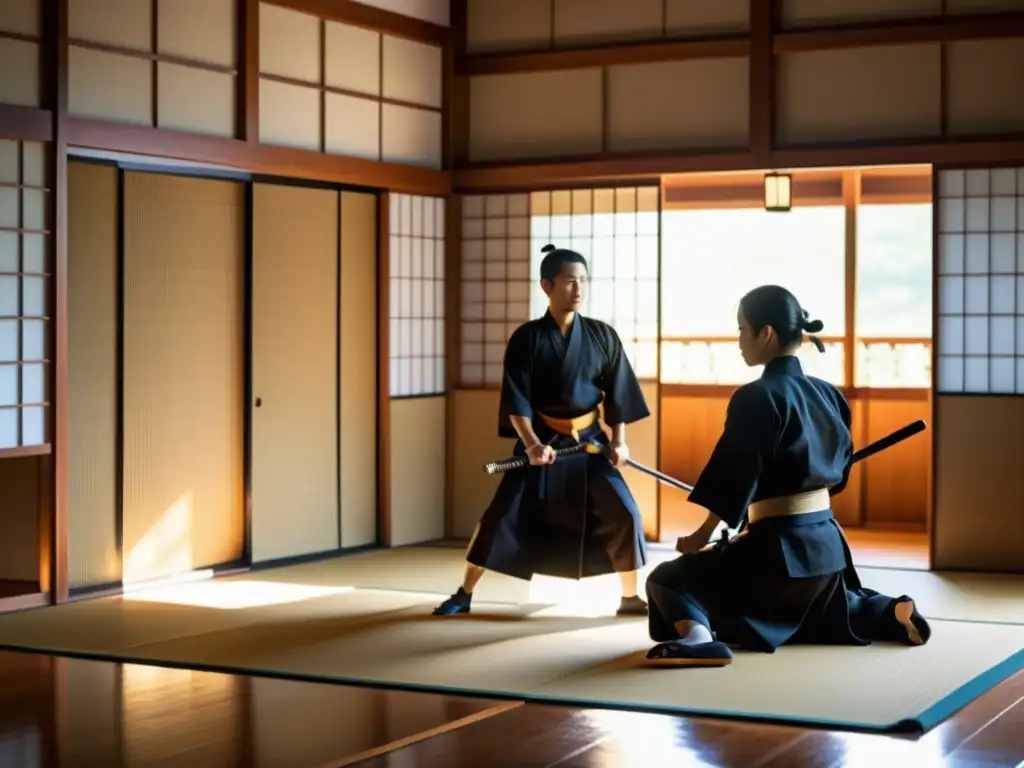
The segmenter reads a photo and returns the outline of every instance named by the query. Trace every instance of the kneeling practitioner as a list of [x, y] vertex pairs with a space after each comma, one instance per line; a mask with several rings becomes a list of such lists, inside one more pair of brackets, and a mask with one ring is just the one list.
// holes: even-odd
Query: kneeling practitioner
[[[770, 652], [785, 644], [805, 643], [865, 645], [877, 640], [919, 645], [928, 641], [931, 630], [908, 596], [892, 598], [861, 586], [843, 533], [832, 512], [830, 496], [842, 491], [850, 475], [852, 449], [850, 408], [841, 391], [827, 382], [804, 374], [796, 355], [805, 334], [821, 332], [822, 322], [810, 320], [791, 292], [777, 286], [761, 286], [741, 299], [738, 315], [740, 353], [748, 366], [764, 365], [762, 377], [737, 389], [729, 403], [724, 430], [688, 501], [709, 510], [703, 526], [678, 542], [679, 558], [655, 567], [647, 581], [650, 638], [658, 643], [647, 655], [648, 664], [674, 666], [719, 666], [731, 663], [731, 646]], [[720, 522], [736, 529], [745, 515], [749, 525], [737, 537], [706, 546]], [[825, 346], [812, 334], [811, 340], [821, 353]]]

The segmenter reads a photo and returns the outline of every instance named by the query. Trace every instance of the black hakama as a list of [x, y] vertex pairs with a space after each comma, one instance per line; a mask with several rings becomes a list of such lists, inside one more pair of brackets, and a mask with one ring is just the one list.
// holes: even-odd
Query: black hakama
[[[751, 523], [739, 537], [657, 566], [647, 580], [650, 637], [660, 644], [648, 656], [656, 662], [686, 662], [688, 657], [707, 656], [707, 649], [693, 650], [679, 644], [675, 623], [687, 619], [712, 629], [723, 664], [731, 655], [720, 643], [768, 653], [785, 644], [803, 643], [865, 645], [873, 641], [907, 639], [907, 628], [896, 619], [896, 604], [911, 601], [907, 596], [893, 598], [862, 587], [843, 533], [830, 508], [808, 513], [761, 519]], [[796, 357], [780, 357], [767, 365], [761, 378], [738, 389], [730, 402], [723, 434], [688, 500], [713, 512], [731, 528], [737, 528], [752, 503], [828, 488], [832, 495], [841, 491], [848, 480], [852, 456], [849, 405], [839, 390], [824, 381], [805, 376]], [[927, 625], [915, 610], [912, 623], [925, 642], [929, 633]]]
[[[558, 458], [553, 464], [510, 471], [503, 476], [491, 504], [482, 517], [467, 553], [468, 563], [523, 579], [530, 579], [535, 573], [573, 579], [636, 570], [646, 565], [648, 558], [640, 511], [619, 470], [602, 455], [582, 454]], [[594, 412], [603, 402], [604, 420], [609, 425], [635, 422], [650, 415], [643, 394], [617, 333], [606, 323], [578, 315], [564, 337], [549, 313], [522, 326], [513, 333], [506, 350], [499, 413], [499, 435], [517, 437], [509, 416], [529, 418], [539, 439], [556, 449], [576, 444], [577, 438], [554, 431], [543, 418], [572, 419]], [[598, 421], [577, 433], [579, 441], [609, 442]], [[517, 439], [513, 455], [525, 455], [525, 446]]]

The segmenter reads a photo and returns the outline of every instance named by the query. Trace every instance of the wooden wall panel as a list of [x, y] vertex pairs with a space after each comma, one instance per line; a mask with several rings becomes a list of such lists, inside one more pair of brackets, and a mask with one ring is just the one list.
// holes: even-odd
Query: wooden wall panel
[[260, 142], [437, 169], [442, 167], [442, 47], [344, 24], [269, 3], [260, 3]]
[[124, 579], [128, 583], [238, 560], [243, 551], [243, 315], [244, 208], [243, 189], [239, 183], [130, 172], [125, 174], [124, 201], [125, 275], [124, 338]]
[[634, 0], [628, 3], [617, 0], [519, 0], [513, 3], [502, 0], [471, 0], [468, 4], [467, 33], [467, 51], [471, 54], [574, 48], [681, 37], [695, 37], [743, 32], [749, 28], [749, 0], [720, 0], [714, 3], [704, 3], [697, 0]]
[[232, 138], [236, 133], [237, 3], [232, 0], [155, 0], [151, 3], [120, 0], [69, 0], [69, 113], [75, 116]]
[[999, 40], [960, 41], [951, 43], [947, 49], [946, 102], [946, 119], [949, 132], [955, 135], [1006, 134], [1024, 130], [1024, 100], [1019, 98], [1014, 73], [1024, 72], [1024, 38], [1008, 38]]
[[152, 64], [146, 60], [71, 45], [69, 52], [69, 113], [76, 117], [84, 117], [142, 125], [153, 125], [153, 83], [151, 71]]
[[[932, 462], [932, 442], [930, 434], [922, 434], [892, 448], [875, 458], [866, 460], [863, 464], [862, 488], [865, 495], [863, 506], [863, 522], [867, 527], [925, 529]], [[923, 419], [931, 425], [931, 404], [925, 393], [920, 394], [925, 395], [915, 400], [898, 400], [872, 399], [859, 403], [863, 418], [860, 434], [855, 434], [855, 450], [919, 419]]]
[[382, 97], [398, 101], [438, 108], [442, 107], [442, 51], [439, 47], [384, 35], [382, 55]]
[[42, 0], [7, 0], [0, 4], [0, 32], [6, 32], [31, 37], [39, 37], [41, 33], [41, 6]]
[[259, 87], [259, 140], [264, 143], [315, 151], [321, 147], [321, 97], [317, 88], [261, 79]]
[[139, 51], [149, 51], [152, 43], [153, 3], [134, 0], [68, 0], [68, 34], [70, 38]]
[[467, 3], [467, 52], [472, 53], [483, 53], [542, 49], [549, 46], [551, 39], [551, 0], [518, 0], [512, 3], [507, 0], [474, 0]]
[[431, 397], [396, 398], [391, 401], [390, 429], [391, 517], [390, 527], [392, 547], [443, 539], [445, 535], [445, 510], [446, 502], [445, 473], [439, 461], [425, 461], [424, 457], [444, 457], [446, 446], [446, 396]]
[[360, 0], [361, 3], [444, 27], [450, 25], [450, 0]]
[[380, 160], [381, 130], [381, 109], [377, 103], [366, 99], [328, 92], [325, 97], [325, 125], [324, 148], [326, 153], [358, 157], [374, 160]]
[[680, 148], [740, 148], [747, 145], [749, 134], [748, 62], [743, 58], [728, 58], [667, 62], [609, 67], [607, 73], [606, 137], [604, 147], [608, 152], [628, 152]]
[[41, 458], [34, 456], [0, 459], [0, 493], [3, 499], [3, 535], [0, 539], [0, 581], [38, 582], [40, 574], [39, 551], [39, 536], [40, 470]]
[[925, 44], [797, 53], [783, 57], [776, 62], [776, 129], [778, 141], [784, 144], [803, 144], [936, 136], [941, 130], [940, 45]]
[[381, 56], [381, 33], [335, 22], [329, 21], [325, 25], [325, 47], [324, 82], [326, 86], [374, 96], [380, 96], [382, 83]]
[[71, 161], [68, 168], [68, 477], [68, 578], [72, 588], [120, 582], [121, 577], [119, 515], [119, 442], [120, 404], [118, 396], [119, 252], [119, 225], [118, 170], [112, 166]]
[[514, 447], [514, 440], [500, 438], [497, 433], [499, 392], [495, 390], [474, 390], [456, 389], [451, 393], [453, 413], [453, 445], [458, 447], [449, 458], [452, 463], [452, 537], [468, 539], [472, 534], [478, 521], [490, 503], [500, 479], [494, 475], [487, 475], [482, 468], [485, 463], [510, 456]]
[[440, 111], [431, 111], [395, 104], [383, 104], [381, 108], [381, 159], [388, 162], [422, 166], [438, 169], [442, 166], [442, 120]]
[[[40, 43], [30, 40], [9, 38], [0, 36], [0, 72], [4, 73], [0, 79], [0, 103], [29, 107], [38, 107], [42, 105], [41, 94], [41, 85], [42, 81]], [[4, 28], [19, 20], [13, 18], [5, 26], [4, 19], [0, 18], [0, 32], [15, 31]]]
[[617, 0], [554, 0], [553, 36], [555, 47], [583, 46], [635, 40], [652, 39], [661, 36], [663, 27], [663, 0], [631, 0], [627, 4]]
[[665, 33], [669, 36], [683, 36], [692, 37], [746, 32], [750, 26], [750, 0], [718, 0], [713, 3], [707, 3], [700, 0], [665, 0]]
[[157, 53], [227, 67], [238, 67], [238, 54], [236, 42], [236, 0], [157, 0]]
[[232, 138], [235, 132], [236, 112], [236, 97], [235, 78], [230, 74], [163, 62], [158, 62], [157, 67], [157, 127], [164, 129], [200, 133]]
[[551, 72], [474, 77], [470, 83], [470, 160], [475, 161], [597, 153], [602, 150], [602, 76], [599, 68]]
[[780, 0], [780, 25], [785, 29], [795, 29], [807, 27], [889, 21], [938, 16], [942, 14], [944, 0]]
[[[728, 399], [723, 397], [679, 397], [663, 395], [661, 401], [661, 458], [659, 467], [662, 471], [687, 483], [694, 483], [712, 451], [724, 424]], [[671, 541], [694, 530], [702, 521], [707, 513], [703, 509], [689, 503], [685, 492], [664, 486], [661, 491], [661, 540]]]
[[252, 380], [254, 407], [252, 411], [252, 559], [258, 562], [333, 550], [340, 547], [338, 427], [338, 309], [339, 193], [331, 190], [256, 183], [253, 190], [253, 273]]
[[261, 74], [274, 75], [308, 83], [320, 83], [321, 54], [320, 20], [315, 16], [261, 1], [259, 17], [259, 66]]
[[377, 542], [377, 459], [378, 429], [377, 334], [366, 330], [377, 318], [378, 230], [378, 198], [373, 194], [343, 191], [341, 195], [341, 321], [340, 340], [341, 370], [340, 399], [341, 545], [346, 548], [371, 544]]
[[1024, 423], [1024, 397], [938, 395], [933, 429], [935, 433], [935, 506], [933, 520], [933, 568], [942, 569], [1024, 573], [1024, 519], [1022, 515], [1018, 482], [1024, 459], [1019, 427]]

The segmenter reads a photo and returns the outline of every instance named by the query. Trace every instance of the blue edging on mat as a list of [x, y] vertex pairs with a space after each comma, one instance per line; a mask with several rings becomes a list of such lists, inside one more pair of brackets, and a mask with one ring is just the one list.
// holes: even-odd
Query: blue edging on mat
[[87, 660], [193, 670], [215, 673], [307, 682], [459, 696], [467, 698], [485, 698], [542, 704], [620, 710], [654, 714], [766, 722], [798, 726], [812, 726], [872, 733], [925, 733], [1003, 681], [1024, 668], [1024, 649], [1020, 650], [956, 689], [916, 716], [884, 725], [726, 710], [697, 709], [664, 705], [640, 705], [636, 703], [551, 696], [533, 693], [518, 693], [470, 689], [461, 687], [383, 681], [363, 678], [334, 677], [223, 665], [181, 662], [84, 651], [67, 651], [0, 643], [0, 650], [26, 652]]

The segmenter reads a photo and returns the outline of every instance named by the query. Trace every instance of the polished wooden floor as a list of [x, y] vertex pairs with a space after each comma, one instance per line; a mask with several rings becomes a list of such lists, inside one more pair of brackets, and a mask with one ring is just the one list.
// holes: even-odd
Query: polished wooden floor
[[746, 768], [818, 768], [903, 766], [907, 768], [991, 768], [1021, 765], [1024, 760], [1024, 672], [1006, 681], [919, 739], [844, 733], [742, 722], [584, 709], [290, 681], [54, 657], [49, 655], [0, 652], [0, 767], [5, 768], [149, 768], [329, 768], [351, 765], [397, 768], [572, 767], [716, 766]]

